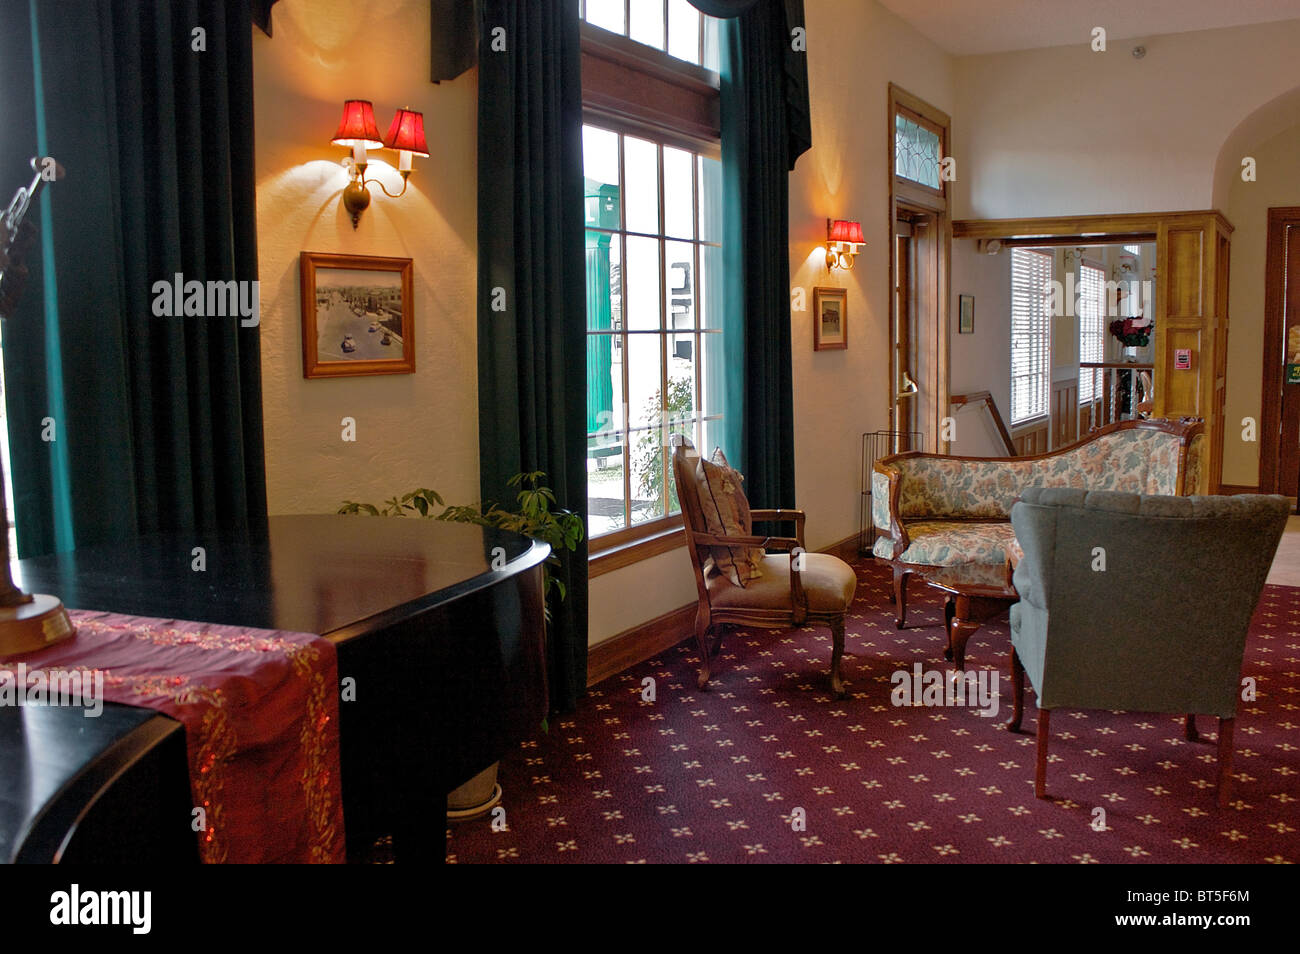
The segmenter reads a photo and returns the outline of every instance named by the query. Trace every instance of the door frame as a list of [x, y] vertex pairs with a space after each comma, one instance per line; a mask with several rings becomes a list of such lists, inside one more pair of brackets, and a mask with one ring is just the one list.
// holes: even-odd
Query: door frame
[[[941, 177], [938, 190], [896, 176], [895, 135], [896, 114], [900, 111], [932, 128], [940, 134], [940, 159], [950, 155], [951, 120], [947, 114], [891, 82], [887, 91], [887, 132], [886, 141], [889, 198], [887, 225], [891, 295], [896, 266], [895, 230], [900, 211], [933, 215], [934, 229], [925, 229], [930, 235], [914, 236], [914, 267], [916, 276], [913, 305], [918, 315], [933, 315], [934, 327], [929, 328], [931, 343], [929, 380], [916, 382], [920, 388], [933, 396], [933, 414], [923, 422], [918, 414], [917, 427], [925, 438], [932, 435], [934, 443], [926, 449], [940, 454], [949, 452], [949, 442], [939, 440], [943, 432], [942, 419], [949, 414], [949, 371], [950, 273], [952, 229], [950, 193]], [[895, 391], [897, 376], [894, 351], [896, 305], [890, 301], [889, 339], [891, 374], [887, 382], [887, 408], [890, 429], [896, 428]]]
[[1281, 445], [1281, 413], [1284, 384], [1280, 372], [1285, 363], [1283, 339], [1285, 267], [1284, 244], [1287, 226], [1300, 227], [1300, 206], [1268, 208], [1266, 239], [1265, 294], [1261, 396], [1259, 471], [1258, 488], [1259, 493], [1278, 493], [1281, 480], [1279, 469]]
[[[1206, 421], [1207, 456], [1197, 492], [1217, 493], [1222, 477], [1222, 462], [1226, 428], [1216, 397], [1226, 386], [1226, 339], [1229, 324], [1227, 286], [1232, 225], [1218, 210], [1205, 210], [1041, 217], [1035, 218], [957, 220], [952, 227], [953, 238], [999, 240], [1004, 247], [1094, 244], [1098, 239], [1148, 242], [1155, 238], [1157, 255], [1153, 417], [1198, 416]], [[1191, 370], [1176, 372], [1189, 377], [1173, 379], [1175, 351], [1189, 347], [1195, 359]], [[1215, 356], [1212, 363], [1201, 360], [1207, 354]]]

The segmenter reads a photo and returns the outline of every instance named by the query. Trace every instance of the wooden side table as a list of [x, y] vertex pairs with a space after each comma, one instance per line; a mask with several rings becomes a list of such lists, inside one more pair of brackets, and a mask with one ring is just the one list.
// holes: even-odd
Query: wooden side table
[[1006, 612], [1010, 605], [1018, 601], [1018, 596], [1011, 581], [1010, 568], [1007, 563], [993, 564], [963, 564], [933, 567], [925, 571], [922, 577], [926, 584], [946, 594], [945, 617], [949, 645], [944, 657], [953, 661], [957, 669], [965, 670], [965, 649], [971, 635], [989, 620]]

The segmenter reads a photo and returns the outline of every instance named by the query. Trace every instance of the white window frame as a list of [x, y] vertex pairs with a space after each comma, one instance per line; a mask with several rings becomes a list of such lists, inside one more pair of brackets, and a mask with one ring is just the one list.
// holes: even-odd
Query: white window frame
[[[1087, 260], [1080, 263], [1078, 328], [1079, 334], [1079, 362], [1103, 362], [1105, 354], [1106, 314], [1105, 269], [1101, 264]], [[1094, 369], [1080, 369], [1078, 391], [1080, 405], [1088, 404], [1100, 397], [1101, 382], [1097, 381], [1098, 393], [1093, 393], [1093, 387], [1096, 377]], [[1088, 272], [1096, 273], [1094, 279], [1089, 279]]]
[[1048, 415], [1052, 367], [1050, 285], [1053, 275], [1053, 256], [1050, 250], [1017, 247], [1011, 250], [1010, 422], [1014, 426]]

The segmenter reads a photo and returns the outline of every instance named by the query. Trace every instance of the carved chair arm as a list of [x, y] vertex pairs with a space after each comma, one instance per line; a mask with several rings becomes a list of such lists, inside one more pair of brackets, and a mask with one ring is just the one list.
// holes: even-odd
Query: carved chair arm
[[804, 529], [807, 516], [803, 510], [790, 508], [776, 508], [774, 509], [752, 509], [750, 513], [752, 521], [777, 521], [786, 522], [793, 521], [795, 525], [795, 536], [799, 546], [804, 546]]
[[791, 550], [802, 545], [798, 539], [788, 537], [770, 536], [740, 536], [718, 535], [697, 532], [692, 535], [694, 543], [697, 547], [728, 546], [753, 547], [771, 548], [779, 550]]
[[888, 480], [887, 500], [890, 522], [888, 528], [876, 528], [878, 533], [886, 532], [893, 542], [893, 558], [898, 558], [910, 545], [911, 541], [900, 513], [900, 504], [902, 471], [898, 468], [877, 460], [873, 468], [873, 472], [883, 474]]

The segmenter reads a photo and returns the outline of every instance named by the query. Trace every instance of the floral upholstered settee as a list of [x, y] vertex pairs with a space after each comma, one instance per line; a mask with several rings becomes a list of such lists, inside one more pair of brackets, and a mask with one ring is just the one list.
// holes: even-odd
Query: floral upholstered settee
[[1181, 495], [1198, 492], [1204, 451], [1203, 423], [1198, 419], [1124, 421], [1100, 428], [1081, 441], [1045, 455], [1021, 458], [973, 458], [911, 452], [881, 458], [875, 465], [872, 477], [871, 508], [877, 536], [873, 546], [873, 555], [892, 564], [898, 627], [905, 625], [907, 580], [910, 574], [930, 567], [972, 563], [993, 564], [1005, 562], [1015, 538], [1009, 519], [1011, 507], [1023, 489], [1033, 486], [1122, 491], [1143, 494]]

